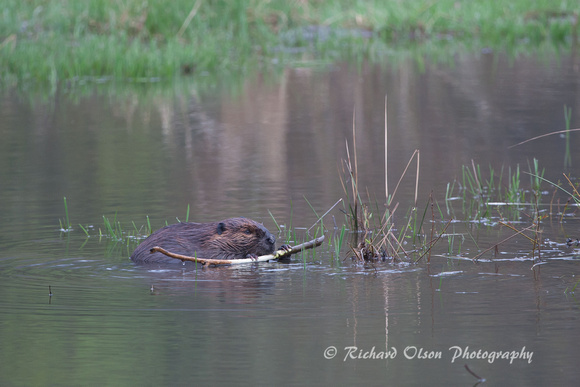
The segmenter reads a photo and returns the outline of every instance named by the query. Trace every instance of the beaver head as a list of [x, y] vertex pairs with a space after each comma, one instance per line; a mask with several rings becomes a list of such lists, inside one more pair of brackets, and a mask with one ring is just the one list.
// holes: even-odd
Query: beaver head
[[274, 253], [276, 238], [261, 224], [246, 218], [229, 218], [215, 224], [215, 232], [201, 243], [201, 247], [206, 251], [214, 258], [219, 259], [234, 259], [245, 258], [249, 256], [257, 256]]

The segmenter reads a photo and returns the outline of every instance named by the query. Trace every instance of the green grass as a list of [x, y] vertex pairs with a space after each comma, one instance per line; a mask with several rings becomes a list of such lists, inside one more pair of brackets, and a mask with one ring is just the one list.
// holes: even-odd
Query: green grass
[[65, 214], [65, 218], [61, 220], [62, 219], [59, 219], [60, 231], [63, 232], [68, 232], [73, 230], [70, 223], [68, 209], [67, 201], [66, 197], [63, 197]]
[[[149, 236], [152, 232], [150, 221], [148, 215], [146, 218], [146, 224], [138, 227], [134, 221], [131, 222], [132, 228], [127, 229], [122, 225], [121, 221], [117, 219], [117, 213], [115, 213], [112, 219], [104, 215], [102, 217], [103, 222], [101, 226], [83, 225], [79, 224], [80, 229], [82, 230], [87, 239], [92, 236], [91, 232], [96, 229], [98, 233], [99, 240], [104, 239], [114, 242], [114, 244], [121, 243], [126, 245], [129, 252], [129, 248], [133, 243], [136, 246], [139, 241]], [[65, 219], [59, 219], [60, 231], [66, 233], [73, 231], [69, 221], [69, 217], [67, 201], [65, 196], [64, 201]], [[189, 221], [189, 204], [186, 211], [186, 221]]]
[[502, 168], [498, 175], [490, 164], [488, 174], [483, 174], [481, 166], [472, 161], [471, 166], [462, 165], [462, 185], [456, 181], [448, 183], [445, 195], [446, 206], [448, 214], [452, 212], [451, 203], [460, 197], [463, 213], [467, 219], [474, 220], [491, 219], [492, 215], [490, 203], [500, 203], [506, 206], [509, 210], [505, 215], [510, 219], [518, 219], [521, 214], [521, 208], [517, 205], [526, 203], [526, 199], [539, 203], [542, 195], [542, 183], [546, 181], [543, 178], [545, 170], [540, 168], [538, 159], [533, 158], [532, 163], [528, 162], [528, 171], [524, 173], [530, 176], [530, 182], [529, 187], [524, 187], [522, 181], [522, 173], [518, 164], [513, 170], [510, 165], [505, 181], [503, 177], [504, 173]]
[[334, 251], [334, 258], [338, 266], [340, 263], [340, 257], [344, 242], [344, 239], [346, 231], [346, 226], [347, 225], [343, 224], [340, 230], [340, 233], [334, 235], [333, 239]]
[[[516, 51], [548, 42], [557, 46], [569, 47], [578, 37], [577, 1], [527, 0], [502, 1], [472, 0], [468, 1], [446, 0], [387, 1], [381, 0], [286, 1], [282, 0], [197, 0], [151, 1], [133, 0], [38, 1], [4, 0], [0, 14], [0, 84], [9, 85], [36, 83], [51, 85], [55, 89], [63, 80], [69, 84], [114, 79], [136, 82], [166, 81], [182, 74], [202, 75], [207, 74], [244, 74], [272, 66], [273, 59], [280, 64], [305, 63], [302, 49], [331, 60], [346, 56], [366, 56], [379, 59], [386, 53], [403, 47], [419, 45], [434, 53], [440, 51], [433, 43], [446, 45], [461, 42], [475, 48], [489, 47]], [[308, 36], [303, 27], [317, 25], [315, 36]], [[298, 56], [291, 54], [291, 49], [300, 49]]]

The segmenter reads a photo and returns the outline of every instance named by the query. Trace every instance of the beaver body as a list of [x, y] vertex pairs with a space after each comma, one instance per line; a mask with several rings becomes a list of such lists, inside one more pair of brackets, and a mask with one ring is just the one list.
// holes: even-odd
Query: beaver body
[[202, 258], [213, 259], [224, 259], [231, 260], [258, 256], [273, 253], [275, 249], [275, 237], [261, 224], [247, 218], [230, 218], [219, 222], [203, 223], [196, 223], [190, 222], [173, 224], [162, 228], [156, 231], [143, 241], [135, 250], [131, 256], [131, 260], [140, 263], [182, 263], [177, 259], [171, 258], [159, 252], [150, 253], [151, 247], [158, 246], [173, 253]]

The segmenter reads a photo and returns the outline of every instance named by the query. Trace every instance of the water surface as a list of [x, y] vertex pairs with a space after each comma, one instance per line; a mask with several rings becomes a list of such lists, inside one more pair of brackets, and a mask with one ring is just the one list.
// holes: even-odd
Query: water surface
[[[494, 54], [458, 55], [445, 63], [415, 62], [350, 65], [342, 62], [326, 68], [293, 68], [277, 76], [259, 76], [234, 89], [197, 90], [194, 82], [187, 93], [149, 89], [125, 91], [121, 85], [96, 85], [83, 94], [62, 90], [50, 97], [6, 90], [0, 98], [0, 249], [0, 380], [2, 385], [173, 385], [229, 383], [302, 385], [316, 383], [416, 385], [474, 385], [477, 381], [463, 366], [496, 385], [568, 385], [579, 377], [574, 337], [580, 314], [574, 288], [577, 283], [579, 249], [563, 242], [580, 237], [579, 219], [570, 207], [562, 223], [559, 214], [569, 197], [545, 185], [542, 255], [549, 263], [535, 267], [529, 241], [515, 237], [474, 264], [469, 258], [514, 233], [494, 224], [472, 222], [460, 199], [445, 203], [447, 182], [462, 183], [462, 166], [474, 163], [506, 173], [519, 165], [525, 171], [536, 157], [549, 180], [561, 180], [563, 171], [578, 178], [577, 155], [572, 151], [572, 165], [565, 164], [566, 140], [556, 135], [513, 148], [509, 146], [541, 134], [564, 129], [564, 105], [573, 109], [571, 127], [578, 127], [579, 94], [578, 59], [575, 55], [531, 55], [512, 58]], [[334, 255], [333, 226], [346, 223], [338, 207], [326, 217], [327, 244], [290, 262], [216, 268], [135, 266], [128, 258], [134, 246], [105, 237], [102, 215], [119, 220], [126, 231], [146, 224], [147, 215], [154, 229], [186, 218], [188, 204], [190, 221], [211, 221], [241, 215], [261, 221], [272, 231], [277, 230], [270, 211], [278, 223], [297, 230], [299, 240], [317, 219], [310, 205], [321, 215], [345, 194], [340, 179], [347, 141], [353, 158], [353, 121], [356, 128], [356, 152], [359, 181], [373, 206], [384, 208], [384, 96], [388, 93], [389, 142], [388, 147], [389, 183], [391, 193], [415, 148], [420, 150], [420, 180], [417, 208], [422, 213], [432, 192], [444, 216], [435, 224], [440, 231], [448, 220], [455, 219], [427, 262], [426, 256], [419, 263], [352, 265], [346, 243], [339, 259]], [[414, 203], [414, 163], [394, 198], [399, 205], [396, 221], [400, 226]], [[59, 220], [65, 217], [62, 197], [66, 196], [73, 232], [60, 232]], [[491, 352], [531, 353], [531, 359], [489, 359]], [[453, 360], [454, 346], [471, 355]], [[574, 151], [579, 145], [579, 136], [572, 135], [568, 145]], [[524, 211], [516, 227], [530, 225]], [[494, 208], [494, 220], [505, 210]], [[78, 224], [88, 227], [88, 240]]]

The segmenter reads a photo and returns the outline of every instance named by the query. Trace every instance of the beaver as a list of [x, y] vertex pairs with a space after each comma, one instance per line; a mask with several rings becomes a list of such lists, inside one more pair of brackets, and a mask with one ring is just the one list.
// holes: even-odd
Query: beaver
[[260, 255], [270, 254], [274, 252], [276, 239], [263, 225], [250, 219], [240, 217], [227, 219], [217, 222], [203, 223], [185, 222], [166, 226], [156, 231], [147, 238], [138, 246], [130, 257], [134, 262], [143, 263], [182, 263], [177, 259], [171, 258], [159, 252], [150, 253], [151, 247], [158, 246], [174, 253], [195, 257], [211, 259], [225, 259], [229, 260], [245, 258], [254, 258]]

